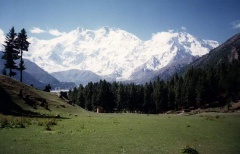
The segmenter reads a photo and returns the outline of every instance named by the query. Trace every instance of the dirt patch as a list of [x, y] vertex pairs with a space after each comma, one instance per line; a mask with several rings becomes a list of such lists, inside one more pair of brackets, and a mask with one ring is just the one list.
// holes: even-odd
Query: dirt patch
[[232, 105], [231, 109], [234, 110], [239, 110], [240, 108], [240, 101], [239, 101], [236, 103], [232, 104]]

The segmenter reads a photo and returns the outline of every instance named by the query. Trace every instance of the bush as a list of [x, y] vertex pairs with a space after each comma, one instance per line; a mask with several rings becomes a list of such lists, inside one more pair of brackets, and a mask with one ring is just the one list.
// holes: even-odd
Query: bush
[[186, 148], [181, 149], [180, 153], [181, 151], [181, 153], [194, 154], [199, 154], [196, 149], [192, 148], [188, 146], [184, 147]]
[[49, 84], [47, 85], [46, 85], [43, 91], [48, 92], [50, 92], [51, 88], [51, 85]]
[[28, 125], [30, 125], [31, 124], [29, 120], [30, 119], [28, 119], [24, 117], [20, 117], [6, 116], [1, 115], [0, 118], [0, 128], [25, 128], [27, 124]]
[[25, 128], [25, 125], [30, 123], [25, 119], [27, 118], [19, 117], [21, 118], [16, 118], [14, 122], [14, 127], [17, 128]]
[[39, 126], [43, 126], [45, 124], [41, 121], [39, 121], [38, 124]]
[[0, 128], [4, 128], [8, 126], [9, 122], [7, 118], [8, 117], [1, 116], [0, 121]]
[[53, 130], [50, 128], [54, 125], [57, 125], [57, 123], [56, 119], [48, 119], [44, 122], [45, 124], [45, 129], [51, 131], [49, 130]]
[[46, 123], [45, 128], [46, 130], [51, 131], [51, 126], [53, 126], [49, 123]]
[[207, 115], [205, 116], [206, 120], [211, 120], [209, 121], [214, 120], [214, 117], [211, 115]]

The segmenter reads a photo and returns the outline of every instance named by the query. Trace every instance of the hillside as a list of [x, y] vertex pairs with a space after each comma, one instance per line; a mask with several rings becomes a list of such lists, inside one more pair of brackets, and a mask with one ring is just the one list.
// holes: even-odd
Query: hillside
[[201, 67], [208, 66], [215, 66], [219, 64], [220, 63], [231, 62], [234, 60], [239, 60], [240, 50], [240, 33], [237, 34], [230, 38], [224, 43], [218, 47], [210, 51], [209, 54], [203, 56], [192, 63], [193, 66]]
[[81, 85], [79, 84], [86, 85], [87, 85], [89, 81], [95, 82], [99, 82], [97, 81], [101, 80], [101, 77], [94, 73], [90, 71], [85, 71], [74, 69], [72, 70], [63, 71], [59, 72], [51, 73], [51, 75], [57, 79], [62, 82], [65, 82], [74, 81], [77, 86]]
[[210, 51], [209, 54], [207, 54], [197, 59], [191, 63], [187, 66], [183, 68], [179, 71], [179, 74], [183, 74], [192, 67], [197, 68], [215, 68], [220, 64], [224, 63], [228, 64], [233, 62], [235, 60], [239, 61], [240, 51], [240, 33], [237, 34], [230, 38], [225, 42], [218, 47]]
[[[0, 113], [7, 114], [21, 115], [32, 116], [39, 116], [40, 114], [53, 115], [61, 113], [59, 114], [77, 113], [83, 110], [81, 109], [80, 109], [67, 103], [67, 101], [58, 97], [56, 94], [42, 91], [30, 86], [26, 85], [6, 76], [1, 75], [0, 78], [0, 97], [1, 95], [0, 104]], [[22, 91], [22, 95], [21, 96], [20, 91]]]
[[[58, 88], [63, 89], [69, 89], [77, 85], [74, 84], [76, 83], [70, 82], [61, 82], [45, 71], [36, 64], [31, 61], [27, 59], [24, 59], [24, 64], [26, 68], [23, 72], [23, 83], [27, 84], [28, 85], [32, 85], [37, 88], [40, 89], [44, 89], [44, 87], [48, 84], [50, 84], [53, 90], [54, 89]], [[4, 64], [6, 63], [4, 59], [0, 58], [0, 71], [1, 73], [4, 68]], [[17, 80], [21, 79], [20, 78], [20, 74], [19, 71], [15, 70], [13, 71], [17, 73], [16, 74], [13, 78]], [[3, 53], [1, 50], [0, 52], [0, 57], [4, 56], [3, 55]], [[20, 61], [16, 61], [17, 65], [19, 62]]]
[[[39, 82], [43, 85], [45, 86], [40, 89], [44, 89], [44, 88], [47, 84], [51, 84], [52, 89], [60, 88], [61, 89], [69, 89], [75, 86], [75, 83], [66, 81], [67, 82], [61, 82], [57, 79], [55, 78], [47, 72], [34, 63], [27, 59], [25, 59], [24, 62], [27, 68], [27, 69], [23, 71], [25, 72], [32, 76]], [[29, 81], [28, 83], [31, 83], [36, 87], [34, 83], [36, 83], [37, 82]], [[26, 83], [27, 83], [27, 82], [23, 82]], [[19, 79], [18, 77], [17, 79]]]

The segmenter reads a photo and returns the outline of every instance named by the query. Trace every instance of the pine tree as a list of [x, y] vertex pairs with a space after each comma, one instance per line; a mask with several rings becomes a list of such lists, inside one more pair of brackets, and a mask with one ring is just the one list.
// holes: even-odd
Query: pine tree
[[177, 83], [175, 89], [175, 110], [177, 110], [181, 108], [183, 108], [183, 88], [184, 90], [183, 85], [183, 78], [181, 77], [179, 77], [179, 80], [178, 78]]
[[93, 110], [92, 97], [93, 99], [92, 95], [93, 97], [93, 83], [91, 82], [89, 82], [87, 86], [86, 85], [84, 90], [85, 102], [85, 108], [88, 110]]
[[51, 88], [51, 85], [49, 84], [47, 85], [46, 85], [44, 90], [42, 91], [49, 92], [50, 92]]
[[8, 75], [11, 77], [17, 74], [15, 73], [17, 72], [13, 72], [14, 69], [17, 69], [16, 62], [15, 64], [14, 60], [19, 59], [18, 52], [16, 44], [16, 34], [13, 26], [12, 28], [7, 35], [5, 39], [6, 39], [5, 41], [4, 48], [5, 46], [4, 56], [3, 54], [2, 59], [5, 59], [6, 61], [5, 65], [4, 63], [6, 69], [9, 69]]
[[107, 112], [112, 112], [115, 106], [114, 101], [113, 103], [113, 99], [114, 99], [112, 94], [111, 91], [110, 83], [106, 82], [106, 80], [100, 80], [98, 93], [96, 101], [97, 101], [98, 106], [100, 106], [104, 108]]
[[121, 112], [123, 109], [124, 95], [124, 89], [123, 84], [120, 83], [118, 87], [117, 92], [116, 100], [117, 110]]
[[158, 83], [159, 85], [159, 91], [160, 95], [159, 96], [160, 100], [158, 106], [158, 110], [161, 112], [166, 111], [168, 107], [168, 88], [167, 90], [166, 85], [164, 81], [162, 80]]
[[205, 88], [204, 90], [205, 86], [204, 88], [204, 82], [202, 77], [201, 76], [198, 80], [196, 88], [196, 100], [198, 107], [203, 107], [204, 103], [203, 101], [206, 101], [204, 100], [204, 96]]
[[27, 40], [27, 35], [25, 29], [22, 29], [20, 33], [18, 33], [18, 36], [16, 40], [18, 49], [20, 54], [20, 61], [19, 65], [20, 75], [20, 82], [22, 82], [22, 74], [23, 70], [25, 70], [26, 69], [24, 65], [24, 62], [22, 57], [23, 53], [23, 51], [28, 51], [29, 44], [30, 44]]
[[72, 103], [77, 103], [78, 91], [78, 90], [75, 86], [69, 93], [69, 98], [74, 102]]
[[4, 67], [2, 71], [2, 75], [7, 75], [6, 68]]
[[129, 85], [129, 92], [128, 90], [129, 96], [129, 103], [128, 107], [131, 113], [132, 112], [135, 110], [136, 110], [136, 105], [137, 107], [136, 103], [137, 105], [136, 99], [137, 101], [136, 87], [134, 84], [130, 84], [132, 85]]
[[76, 103], [83, 108], [85, 108], [85, 103], [86, 105], [85, 100], [84, 93], [84, 89], [83, 85], [79, 84], [81, 85], [77, 88], [79, 89], [75, 89], [76, 93], [75, 98], [76, 96]]
[[143, 105], [143, 109], [145, 113], [152, 113], [154, 109], [154, 104], [152, 100], [153, 88], [153, 86], [151, 82], [150, 83], [146, 83], [144, 86], [144, 96]]

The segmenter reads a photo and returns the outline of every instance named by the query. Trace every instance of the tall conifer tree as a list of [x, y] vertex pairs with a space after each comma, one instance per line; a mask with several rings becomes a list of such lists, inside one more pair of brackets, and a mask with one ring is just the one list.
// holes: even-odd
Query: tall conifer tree
[[25, 70], [26, 69], [24, 65], [24, 62], [22, 57], [23, 53], [23, 51], [28, 51], [29, 44], [30, 44], [27, 40], [27, 35], [25, 29], [22, 29], [20, 33], [18, 33], [18, 36], [16, 40], [18, 49], [19, 50], [20, 58], [19, 68], [20, 72], [20, 82], [22, 82], [22, 74], [23, 70]]
[[5, 39], [5, 44], [3, 46], [5, 47], [4, 54], [1, 58], [6, 60], [6, 63], [4, 64], [6, 69], [10, 69], [9, 70], [7, 74], [8, 75], [11, 77], [17, 74], [12, 70], [17, 69], [16, 62], [15, 64], [14, 60], [19, 59], [18, 52], [16, 44], [16, 36], [17, 34], [15, 32], [14, 27], [12, 27], [7, 35]]

